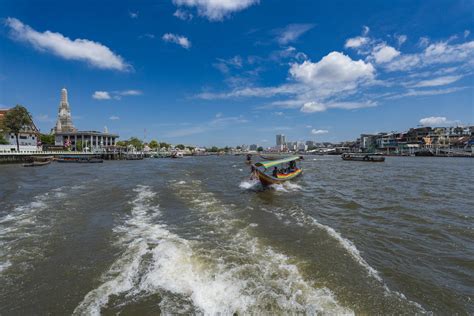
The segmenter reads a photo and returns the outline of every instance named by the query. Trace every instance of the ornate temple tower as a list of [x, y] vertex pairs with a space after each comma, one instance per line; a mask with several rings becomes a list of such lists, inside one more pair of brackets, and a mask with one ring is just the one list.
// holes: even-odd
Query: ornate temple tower
[[71, 113], [68, 101], [68, 98], [67, 91], [64, 87], [61, 91], [61, 101], [59, 107], [58, 116], [55, 128], [54, 127], [54, 132], [76, 132], [77, 130], [74, 126], [72, 120]]

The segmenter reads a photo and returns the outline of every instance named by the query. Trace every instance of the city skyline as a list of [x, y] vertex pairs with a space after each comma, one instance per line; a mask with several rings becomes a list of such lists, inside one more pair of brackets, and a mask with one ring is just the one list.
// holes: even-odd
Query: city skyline
[[420, 125], [431, 126], [472, 125], [474, 116], [473, 95], [474, 46], [471, 15], [474, 5], [466, 1], [397, 1], [389, 4], [366, 0], [364, 7], [351, 2], [318, 3], [311, 1], [227, 1], [227, 6], [210, 1], [185, 1], [94, 3], [94, 13], [86, 6], [56, 1], [41, 4], [41, 17], [24, 2], [3, 1], [0, 5], [2, 23], [0, 35], [0, 109], [21, 104], [28, 108], [41, 131], [46, 134], [55, 126], [60, 88], [68, 88], [73, 124], [81, 130], [103, 130], [104, 126], [124, 139], [134, 136], [142, 138], [146, 128], [147, 139], [204, 146], [219, 145], [259, 144], [264, 147], [273, 147], [276, 134], [285, 134], [288, 140], [336, 142], [355, 139], [361, 134], [403, 130]]

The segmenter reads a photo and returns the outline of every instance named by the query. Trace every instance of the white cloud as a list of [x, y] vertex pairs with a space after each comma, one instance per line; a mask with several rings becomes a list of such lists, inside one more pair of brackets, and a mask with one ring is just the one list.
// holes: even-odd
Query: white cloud
[[138, 10], [137, 12], [129, 12], [129, 14], [130, 18], [134, 19], [138, 18], [139, 14]]
[[470, 30], [465, 30], [463, 34], [464, 38], [467, 38], [470, 34]]
[[278, 34], [276, 39], [279, 44], [284, 45], [295, 41], [302, 35], [313, 28], [314, 28], [315, 24], [290, 24], [285, 27], [285, 28], [277, 30], [276, 31]]
[[135, 96], [142, 95], [143, 93], [142, 91], [138, 90], [125, 90], [121, 91], [116, 91], [115, 93], [120, 95], [123, 96]]
[[109, 92], [105, 91], [95, 91], [93, 95], [92, 94], [92, 98], [99, 100], [107, 100], [111, 99]]
[[109, 100], [112, 98], [117, 99], [115, 100], [120, 100], [122, 96], [138, 96], [143, 94], [143, 92], [139, 90], [123, 90], [121, 91], [111, 91], [113, 92], [105, 91], [95, 91], [93, 95], [91, 96], [95, 99], [100, 100]]
[[109, 117], [109, 120], [119, 120], [120, 118], [120, 117], [113, 115]]
[[358, 48], [363, 46], [369, 43], [370, 41], [369, 37], [359, 36], [357, 37], [347, 39], [345, 44], [345, 48]]
[[373, 49], [372, 54], [373, 59], [374, 58], [375, 62], [379, 64], [381, 63], [385, 63], [389, 62], [395, 58], [396, 57], [400, 55], [400, 52], [394, 48], [385, 44], [386, 43], [383, 43], [378, 45]]
[[78, 39], [72, 40], [59, 33], [48, 31], [41, 33], [24, 24], [19, 20], [15, 18], [7, 18], [5, 23], [10, 29], [10, 36], [16, 40], [28, 43], [40, 51], [51, 53], [68, 60], [74, 60], [83, 61], [94, 67], [102, 69], [110, 69], [122, 71], [130, 70], [131, 66], [126, 63], [121, 56], [115, 54], [107, 47], [100, 43], [84, 39]]
[[362, 108], [374, 107], [377, 106], [377, 103], [368, 101], [369, 102], [334, 102], [324, 103], [312, 101], [313, 102], [308, 102], [304, 103], [300, 110], [302, 112], [306, 113], [310, 113], [323, 112], [329, 109], [335, 109], [335, 108], [348, 110], [352, 110]]
[[384, 65], [388, 71], [405, 71], [417, 68], [429, 66], [436, 64], [465, 63], [471, 63], [474, 58], [474, 41], [457, 44], [450, 44], [448, 39], [448, 41], [432, 43], [430, 44], [420, 53], [400, 55]]
[[259, 3], [259, 0], [173, 0], [173, 3], [178, 6], [185, 6], [195, 8], [197, 9], [199, 15], [205, 17], [211, 21], [220, 21], [227, 17], [234, 12], [237, 12], [245, 9], [255, 4]]
[[317, 129], [319, 130], [315, 129], [312, 129], [311, 134], [315, 135], [326, 134], [330, 132], [327, 130]]
[[446, 117], [426, 117], [428, 118], [423, 118], [419, 121], [421, 125], [426, 126], [439, 126], [449, 124], [452, 122], [448, 121]]
[[370, 28], [367, 26], [363, 26], [362, 34], [365, 36], [368, 35], [369, 31], [370, 33]]
[[386, 99], [398, 99], [406, 97], [414, 97], [427, 96], [440, 95], [454, 93], [465, 89], [468, 87], [451, 87], [453, 88], [437, 89], [426, 90], [422, 89], [411, 89], [407, 91], [409, 92], [403, 93], [399, 93], [386, 97]]
[[403, 45], [406, 41], [407, 40], [407, 36], [405, 35], [398, 35], [394, 37], [397, 39], [398, 45], [399, 46]]
[[455, 82], [462, 78], [462, 76], [444, 76], [436, 78], [421, 81], [414, 85], [414, 87], [429, 87], [447, 85]]
[[429, 38], [425, 37], [420, 37], [419, 40], [418, 44], [420, 47], [424, 47], [428, 46], [430, 42]]
[[189, 49], [191, 46], [191, 42], [184, 36], [182, 36], [170, 33], [167, 33], [163, 35], [162, 39], [167, 42], [171, 42], [177, 44], [186, 49]]
[[173, 16], [174, 16], [182, 20], [187, 21], [191, 20], [193, 19], [193, 15], [185, 10], [178, 9], [174, 12]]
[[375, 70], [372, 65], [361, 60], [355, 61], [343, 53], [337, 52], [331, 52], [320, 60], [319, 62], [314, 63], [310, 61], [305, 61], [301, 64], [293, 63], [289, 71], [291, 75], [299, 81], [312, 85], [324, 83], [336, 83], [354, 82], [360, 80], [372, 79], [374, 76]]

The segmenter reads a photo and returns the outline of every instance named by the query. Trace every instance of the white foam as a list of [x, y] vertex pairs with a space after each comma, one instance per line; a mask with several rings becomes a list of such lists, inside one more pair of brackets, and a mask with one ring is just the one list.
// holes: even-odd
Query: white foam
[[255, 188], [260, 182], [257, 180], [244, 180], [246, 181], [242, 181], [239, 185], [239, 188], [244, 189], [246, 190]]
[[182, 181], [184, 180], [177, 182], [177, 184], [182, 185], [186, 183], [186, 181]]
[[303, 188], [299, 185], [288, 181], [289, 182], [284, 182], [281, 184], [273, 184], [269, 186], [274, 190], [278, 192], [293, 192], [301, 190]]
[[[225, 239], [227, 245], [221, 249], [212, 251], [214, 257], [219, 257], [218, 263], [213, 269], [213, 273], [209, 275], [209, 272], [189, 269], [178, 273], [174, 278], [178, 280], [180, 285], [179, 290], [183, 292], [189, 292], [194, 302], [207, 314], [221, 313], [226, 314], [238, 313], [247, 314], [272, 313], [266, 309], [271, 305], [275, 313], [303, 313], [314, 314], [324, 312], [339, 314], [352, 314], [352, 311], [340, 306], [329, 289], [325, 288], [317, 288], [310, 282], [304, 280], [297, 267], [289, 262], [289, 258], [282, 254], [274, 251], [271, 247], [261, 245], [258, 239], [250, 235], [247, 229], [237, 229], [234, 225], [235, 219], [229, 216], [235, 212], [224, 205], [211, 194], [202, 192], [202, 186], [193, 186], [179, 191], [178, 195], [191, 203], [191, 207], [200, 213], [200, 217], [206, 224], [214, 223], [214, 230], [220, 240]], [[237, 253], [249, 263], [237, 265], [232, 263], [226, 267], [226, 256], [234, 257]], [[220, 293], [215, 293], [214, 286], [228, 294], [224, 300]], [[204, 205], [194, 201], [207, 199], [208, 203]], [[155, 280], [162, 280], [164, 275], [156, 275]], [[161, 252], [157, 259], [165, 257]], [[239, 302], [233, 306], [228, 302]], [[187, 278], [181, 279], [182, 274]]]

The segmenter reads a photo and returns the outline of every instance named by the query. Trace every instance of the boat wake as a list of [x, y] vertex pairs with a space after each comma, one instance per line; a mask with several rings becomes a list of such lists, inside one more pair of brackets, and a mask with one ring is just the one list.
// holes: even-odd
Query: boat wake
[[268, 210], [264, 209], [264, 211], [274, 214], [277, 218], [285, 223], [290, 223], [289, 218], [293, 219], [297, 225], [302, 226], [310, 225], [318, 228], [324, 231], [332, 238], [351, 256], [353, 260], [363, 268], [367, 273], [371, 277], [380, 284], [387, 295], [392, 295], [400, 299], [404, 300], [409, 304], [416, 307], [421, 312], [427, 312], [418, 303], [408, 300], [404, 294], [390, 290], [377, 270], [368, 264], [366, 260], [362, 256], [360, 252], [354, 244], [349, 240], [343, 237], [341, 234], [331, 227], [320, 223], [313, 217], [304, 213], [302, 210], [297, 209], [287, 210], [279, 209]]
[[244, 229], [238, 229], [239, 221], [234, 220], [231, 216], [233, 210], [223, 205], [210, 193], [202, 192], [199, 184], [192, 180], [191, 184], [172, 183], [173, 188], [182, 199], [191, 207], [190, 211], [200, 216], [202, 223], [198, 230], [203, 231], [203, 235], [189, 241], [170, 231], [170, 228], [160, 222], [161, 213], [156, 201], [156, 195], [146, 186], [140, 186], [135, 189], [137, 196], [131, 203], [132, 207], [130, 217], [114, 230], [120, 236], [118, 243], [124, 249], [122, 254], [104, 275], [102, 285], [88, 293], [74, 311], [76, 315], [99, 315], [103, 309], [111, 308], [118, 297], [121, 302], [120, 306], [157, 294], [160, 298], [159, 307], [164, 314], [207, 314], [205, 315], [244, 313], [248, 314], [289, 313], [299, 312], [313, 314], [324, 312], [351, 315], [351, 311], [340, 306], [327, 288], [318, 288], [314, 284], [303, 279], [296, 266], [290, 263], [290, 259], [268, 247], [263, 246]]

